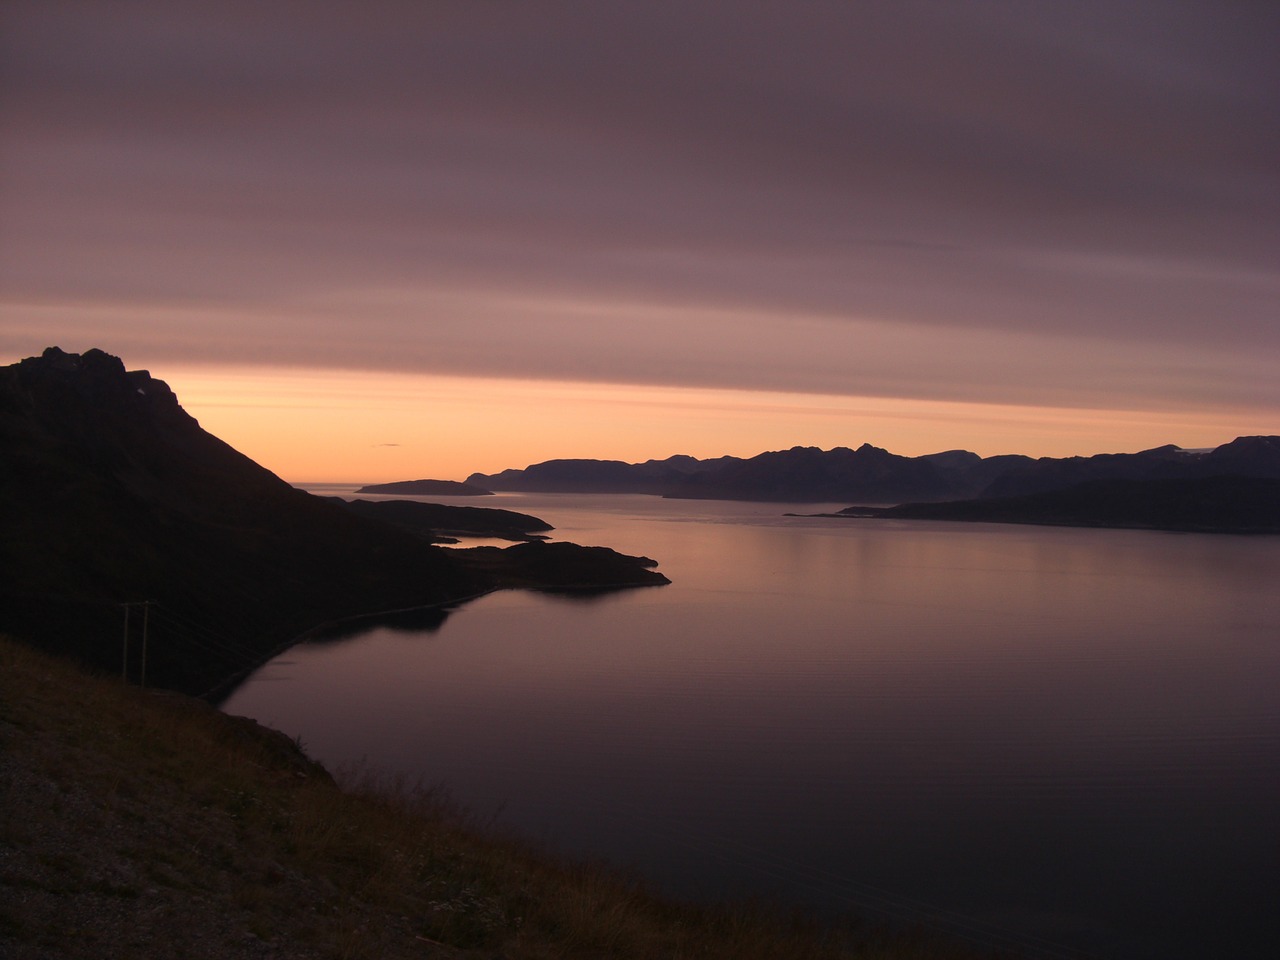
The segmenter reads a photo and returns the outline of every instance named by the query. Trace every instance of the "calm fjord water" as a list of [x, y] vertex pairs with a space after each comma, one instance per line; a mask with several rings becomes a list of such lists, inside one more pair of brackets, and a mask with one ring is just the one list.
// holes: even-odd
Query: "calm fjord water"
[[673, 584], [584, 600], [505, 591], [459, 607], [436, 631], [372, 628], [349, 638], [296, 646], [256, 673], [223, 706], [301, 737], [311, 753], [330, 766], [355, 763], [447, 785], [457, 800], [557, 849], [633, 867], [662, 889], [688, 896], [771, 895], [825, 909], [842, 907], [940, 923], [987, 944], [1017, 944], [1041, 955], [1124, 957], [1270, 956], [1280, 928], [1280, 539], [1012, 526], [784, 518], [788, 506], [603, 496], [505, 495], [482, 502], [542, 516], [562, 539], [655, 557]]

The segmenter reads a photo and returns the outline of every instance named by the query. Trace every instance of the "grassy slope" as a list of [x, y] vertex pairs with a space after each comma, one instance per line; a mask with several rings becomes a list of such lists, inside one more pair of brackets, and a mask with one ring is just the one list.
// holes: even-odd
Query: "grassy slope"
[[138, 692], [0, 637], [0, 958], [131, 956], [139, 958], [444, 957], [570, 958], [605, 957], [959, 957], [967, 954], [921, 938], [889, 938], [856, 925], [836, 935], [756, 909], [687, 907], [652, 898], [604, 869], [555, 862], [512, 841], [485, 835], [430, 792], [347, 777], [344, 789], [281, 734], [178, 695]]

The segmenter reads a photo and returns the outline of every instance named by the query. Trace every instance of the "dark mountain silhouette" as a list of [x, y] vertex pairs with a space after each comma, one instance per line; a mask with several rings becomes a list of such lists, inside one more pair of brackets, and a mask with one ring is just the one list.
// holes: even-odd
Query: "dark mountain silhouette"
[[689, 476], [714, 469], [737, 459], [731, 457], [703, 460], [688, 456], [679, 455], [663, 460], [652, 460], [634, 464], [610, 460], [572, 459], [556, 459], [532, 465], [520, 470], [513, 469], [490, 475], [475, 473], [467, 478], [467, 483], [498, 491], [539, 492], [665, 494]]
[[982, 462], [976, 455], [961, 451], [916, 458], [899, 456], [866, 443], [855, 450], [841, 447], [826, 451], [813, 447], [797, 447], [784, 451], [764, 453], [752, 458], [718, 465], [712, 469], [687, 475], [665, 492], [668, 497], [770, 501], [835, 501], [853, 499], [886, 502], [902, 499], [937, 499], [966, 495]]
[[491, 496], [494, 492], [471, 484], [448, 480], [420, 479], [366, 485], [357, 489], [355, 493], [421, 496]]
[[983, 458], [969, 451], [953, 450], [917, 457], [903, 457], [866, 443], [856, 449], [802, 447], [763, 453], [748, 459], [726, 457], [702, 461], [686, 456], [632, 465], [618, 461], [554, 460], [492, 475], [473, 474], [468, 480], [495, 490], [597, 493], [643, 493], [679, 498], [798, 502], [860, 502], [886, 504], [1016, 496], [1061, 490], [1094, 480], [1194, 479], [1228, 475], [1280, 478], [1280, 437], [1242, 437], [1210, 451], [1187, 451], [1172, 444], [1133, 454], [1103, 454], [1087, 457], [1035, 459], [1017, 454]]
[[1103, 527], [1138, 528], [1201, 532], [1246, 533], [1280, 533], [1280, 479], [1263, 477], [1213, 476], [1205, 477], [1146, 480], [1119, 478], [1092, 480], [1063, 489], [1025, 495], [934, 503], [911, 503], [888, 507], [848, 507], [840, 515], [858, 518], [923, 519]]
[[1229, 475], [1280, 478], [1280, 437], [1242, 437], [1208, 452], [1188, 451], [1171, 444], [1132, 454], [1102, 454], [1089, 457], [1045, 458], [1013, 465], [994, 479], [982, 492], [982, 497], [1004, 497], [1049, 492], [1096, 480], [1151, 480], [1184, 478], [1188, 479]]
[[1196, 469], [1207, 475], [1229, 475], [1280, 478], [1280, 436], [1251, 436], [1241, 437], [1208, 452], [1194, 457]]
[[[157, 601], [149, 610], [148, 682], [198, 694], [258, 662], [309, 627], [358, 614], [451, 602], [505, 585], [539, 585], [525, 557], [512, 557], [508, 577], [502, 559], [431, 547], [420, 536], [296, 489], [203, 430], [181, 407], [168, 386], [145, 371], [127, 372], [119, 359], [96, 349], [77, 356], [54, 348], [0, 371], [0, 630], [103, 669], [120, 672], [124, 641], [124, 601]], [[638, 559], [601, 568], [598, 587], [667, 582]], [[138, 678], [142, 607], [132, 607], [129, 676]], [[548, 585], [561, 586], [563, 570], [548, 569]]]
[[974, 495], [1010, 466], [1032, 461], [1024, 457], [983, 458], [966, 451], [950, 451], [917, 458], [903, 457], [865, 443], [855, 451], [844, 447], [826, 451], [811, 446], [764, 453], [748, 459], [727, 457], [705, 460], [682, 456], [636, 464], [591, 460], [553, 460], [493, 475], [473, 474], [467, 481], [501, 491], [605, 493], [637, 493], [689, 499], [725, 499], [790, 502], [863, 499], [896, 502], [905, 499], [940, 499]]
[[938, 499], [975, 494], [1012, 463], [1031, 462], [1025, 457], [982, 458], [966, 451], [952, 451], [916, 458], [898, 456], [865, 443], [859, 449], [837, 448], [827, 452], [810, 446], [763, 453], [747, 460], [729, 456], [705, 460], [682, 456], [633, 464], [616, 461], [580, 460], [553, 460], [491, 475], [473, 474], [467, 481], [501, 491], [600, 493], [638, 493], [690, 499], [729, 499], [784, 502], [871, 499], [893, 502], [908, 498]]

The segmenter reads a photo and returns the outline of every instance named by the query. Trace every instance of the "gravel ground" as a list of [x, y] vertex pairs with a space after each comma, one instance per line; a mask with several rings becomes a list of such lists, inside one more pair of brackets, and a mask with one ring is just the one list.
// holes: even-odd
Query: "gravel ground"
[[[157, 796], [130, 796], [120, 788], [107, 798], [81, 781], [61, 782], [40, 771], [39, 754], [60, 748], [47, 734], [18, 738], [12, 730], [3, 730], [4, 755], [0, 755], [0, 876], [0, 956], [8, 960], [59, 958], [151, 957], [240, 960], [308, 960], [322, 955], [290, 940], [287, 930], [276, 935], [251, 929], [252, 913], [234, 908], [237, 881], [246, 869], [276, 871], [280, 892], [302, 904], [318, 902], [326, 893], [307, 880], [268, 863], [231, 865], [236, 858], [217, 857], [235, 842], [230, 823], [215, 817], [195, 820], [189, 805], [157, 803]], [[199, 877], [177, 875], [172, 866], [154, 858], [158, 849], [196, 846], [206, 851]]]
[[[167, 960], [311, 960], [315, 958], [375, 956], [452, 957], [460, 953], [416, 936], [407, 918], [364, 914], [330, 878], [282, 866], [279, 850], [247, 848], [231, 802], [214, 807], [152, 771], [121, 771], [118, 761], [76, 741], [82, 732], [43, 711], [12, 709], [0, 709], [0, 957], [4, 960], [59, 960], [63, 958], [163, 958]], [[245, 738], [274, 738], [283, 757], [294, 751], [294, 760], [260, 772], [277, 786], [326, 775], [309, 764], [284, 736], [240, 719]]]

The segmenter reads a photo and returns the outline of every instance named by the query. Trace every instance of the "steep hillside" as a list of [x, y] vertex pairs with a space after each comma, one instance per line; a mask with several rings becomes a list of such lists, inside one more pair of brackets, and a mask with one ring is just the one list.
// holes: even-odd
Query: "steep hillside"
[[[251, 666], [299, 633], [324, 621], [377, 611], [452, 602], [505, 584], [501, 561], [472, 565], [464, 554], [432, 547], [418, 535], [297, 490], [205, 431], [182, 408], [166, 384], [97, 349], [78, 356], [54, 349], [0, 370], [0, 629], [106, 670], [122, 671], [129, 610], [128, 676], [141, 678], [143, 620], [147, 627], [146, 681], [197, 694]], [[628, 583], [665, 583], [665, 578], [636, 562]], [[519, 563], [521, 583], [530, 582], [525, 563]]]

